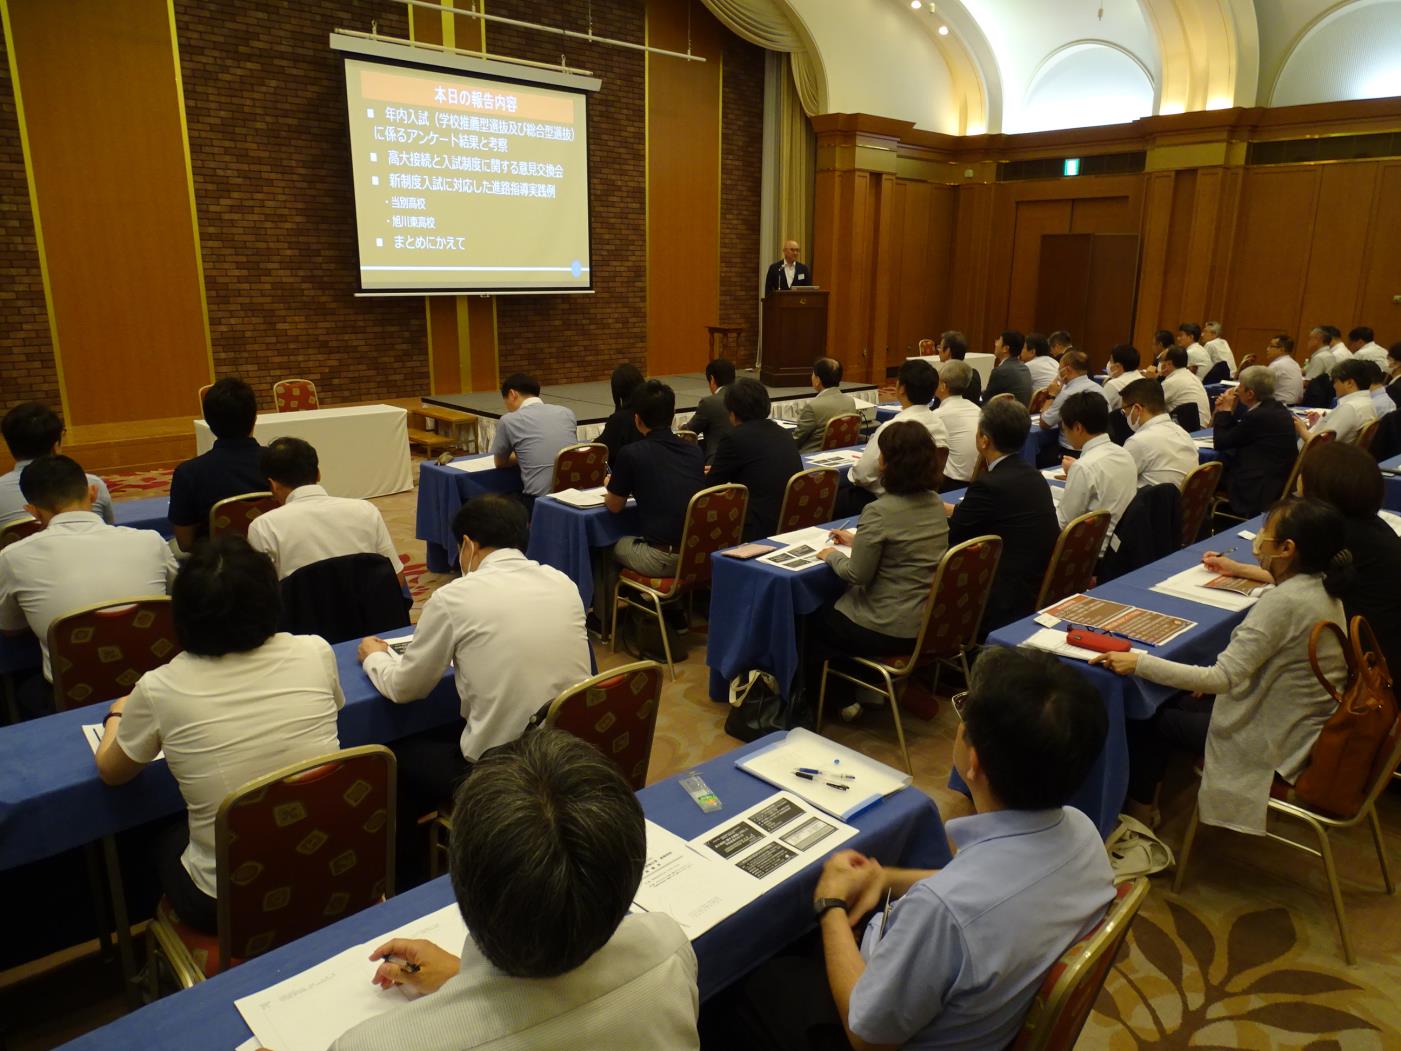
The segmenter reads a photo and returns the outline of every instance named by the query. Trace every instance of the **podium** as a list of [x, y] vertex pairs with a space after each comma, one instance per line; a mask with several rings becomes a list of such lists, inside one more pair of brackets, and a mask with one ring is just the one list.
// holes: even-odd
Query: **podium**
[[763, 358], [760, 375], [761, 381], [770, 387], [806, 386], [810, 381], [812, 362], [826, 354], [828, 290], [800, 287], [768, 293], [763, 302]]

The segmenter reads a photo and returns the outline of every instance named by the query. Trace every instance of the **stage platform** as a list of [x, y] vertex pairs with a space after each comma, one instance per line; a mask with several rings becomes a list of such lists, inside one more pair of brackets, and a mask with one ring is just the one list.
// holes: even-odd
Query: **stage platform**
[[[614, 410], [610, 384], [607, 380], [542, 387], [541, 398], [547, 403], [565, 406], [576, 414], [578, 440], [587, 441], [597, 437]], [[468, 393], [424, 395], [422, 403], [471, 413], [478, 418], [478, 446], [483, 452], [489, 449], [497, 420], [507, 413], [498, 391], [480, 391]], [[669, 384], [675, 392], [677, 427], [684, 423], [710, 391], [703, 372], [651, 377]], [[771, 416], [778, 419], [797, 419], [803, 405], [815, 395], [811, 387], [774, 387], [766, 385], [772, 404]], [[874, 420], [877, 389], [875, 384], [843, 382], [840, 389], [857, 399], [866, 423]], [[756, 370], [737, 370], [737, 377], [759, 378]]]

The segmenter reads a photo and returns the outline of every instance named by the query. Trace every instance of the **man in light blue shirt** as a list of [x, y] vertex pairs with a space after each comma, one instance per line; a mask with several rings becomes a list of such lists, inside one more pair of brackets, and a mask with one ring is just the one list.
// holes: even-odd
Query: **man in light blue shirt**
[[562, 406], [545, 404], [540, 398], [540, 385], [532, 376], [516, 372], [501, 384], [501, 395], [508, 412], [498, 421], [491, 449], [497, 467], [520, 466], [524, 493], [533, 498], [550, 492], [556, 458], [561, 449], [578, 443], [576, 417], [572, 411]]
[[[824, 952], [805, 974], [782, 957], [746, 981], [739, 1011], [771, 1048], [831, 1048], [844, 1034], [853, 1048], [986, 1049], [1010, 1047], [1045, 976], [1061, 954], [1100, 920], [1114, 896], [1113, 877], [1100, 835], [1086, 814], [1064, 805], [1084, 781], [1104, 745], [1108, 722], [1103, 701], [1088, 679], [1047, 653], [998, 648], [985, 652], [974, 669], [969, 691], [954, 702], [962, 717], [953, 746], [953, 763], [970, 790], [977, 814], [948, 822], [947, 832], [958, 853], [941, 871], [884, 868], [877, 860], [847, 849], [828, 859], [814, 894]], [[778, 990], [767, 980], [768, 1009], [749, 992], [764, 985], [764, 970], [783, 966], [790, 988]], [[852, 929], [875, 908], [860, 943]], [[893, 903], [884, 918], [878, 908], [888, 892]]]
[[[16, 466], [11, 471], [0, 476], [0, 526], [30, 517], [25, 507], [26, 501], [20, 489], [20, 474], [29, 463], [42, 456], [59, 453], [64, 429], [62, 422], [52, 410], [40, 403], [28, 402], [16, 406], [5, 415], [0, 428]], [[97, 490], [92, 509], [109, 525], [115, 521], [112, 500], [105, 481], [88, 473], [88, 483]]]
[[[1084, 352], [1071, 350], [1062, 357], [1058, 379], [1046, 391], [1053, 399], [1040, 413], [1040, 428], [1050, 430], [1061, 426], [1061, 410], [1067, 398], [1081, 391], [1092, 391], [1105, 398], [1104, 389], [1090, 377], [1088, 356]], [[1062, 449], [1073, 452], [1074, 448], [1063, 433], [1058, 437]]]

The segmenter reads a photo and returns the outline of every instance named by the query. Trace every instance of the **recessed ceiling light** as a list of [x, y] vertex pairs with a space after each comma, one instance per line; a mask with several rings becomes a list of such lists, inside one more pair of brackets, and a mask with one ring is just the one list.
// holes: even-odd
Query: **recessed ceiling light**
[[911, 0], [910, 7], [914, 10], [919, 10], [922, 6], [922, 0]]
[[947, 25], [940, 25], [938, 29], [938, 34], [942, 36], [946, 36], [950, 33]]

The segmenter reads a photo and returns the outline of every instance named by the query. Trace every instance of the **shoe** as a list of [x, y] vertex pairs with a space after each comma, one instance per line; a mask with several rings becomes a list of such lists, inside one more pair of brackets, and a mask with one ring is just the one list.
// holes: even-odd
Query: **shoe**
[[839, 713], [841, 718], [844, 722], [852, 722], [861, 714], [863, 707], [860, 702], [854, 702], [842, 708]]

